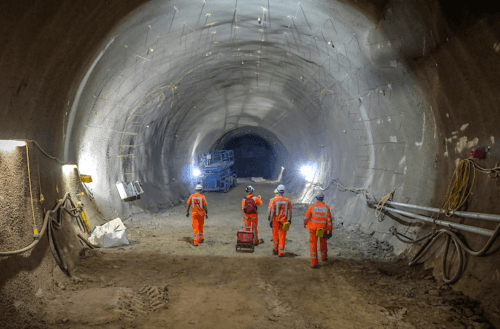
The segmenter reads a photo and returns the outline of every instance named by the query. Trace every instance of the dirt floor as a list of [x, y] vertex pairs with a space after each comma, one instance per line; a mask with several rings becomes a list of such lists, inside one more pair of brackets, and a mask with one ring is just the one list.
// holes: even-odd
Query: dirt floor
[[[430, 270], [406, 265], [407, 261], [393, 255], [390, 246], [378, 242], [370, 236], [336, 223], [333, 237], [329, 242], [329, 259], [316, 270], [309, 267], [308, 231], [301, 226], [305, 207], [295, 204], [291, 231], [287, 237], [286, 255], [283, 259], [271, 254], [271, 231], [263, 217], [260, 226], [260, 237], [266, 242], [256, 247], [255, 253], [236, 253], [235, 248], [235, 237], [240, 225], [239, 210], [245, 184], [241, 184], [229, 193], [206, 193], [210, 214], [205, 231], [206, 242], [197, 247], [192, 246], [192, 231], [189, 219], [185, 217], [185, 206], [179, 206], [155, 217], [132, 222], [127, 221], [130, 245], [117, 248], [87, 251], [69, 279], [58, 268], [54, 268], [52, 289], [38, 291], [36, 295], [45, 311], [37, 316], [40, 321], [30, 327], [49, 328], [396, 328], [491, 328], [482, 315], [484, 311], [480, 304], [455, 291], [451, 287], [435, 281]], [[252, 184], [265, 200], [266, 207], [275, 185]]]

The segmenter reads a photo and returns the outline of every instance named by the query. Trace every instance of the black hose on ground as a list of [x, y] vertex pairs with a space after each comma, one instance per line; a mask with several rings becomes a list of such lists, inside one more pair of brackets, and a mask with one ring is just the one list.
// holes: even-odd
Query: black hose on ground
[[[487, 256], [489, 251], [493, 244], [500, 234], [500, 223], [495, 231], [481, 250], [475, 251], [468, 247], [466, 243], [454, 232], [446, 229], [439, 230], [435, 233], [430, 233], [419, 239], [413, 240], [398, 232], [395, 228], [391, 230], [392, 234], [401, 241], [405, 243], [409, 243], [413, 244], [425, 241], [423, 245], [417, 252], [415, 256], [410, 260], [409, 265], [414, 265], [418, 263], [438, 240], [442, 237], [446, 237], [444, 252], [443, 250], [442, 271], [443, 281], [449, 284], [457, 282], [464, 272], [464, 260], [466, 253], [476, 257]], [[450, 242], [454, 243], [459, 262], [457, 272], [450, 278], [447, 272], [447, 261], [449, 250]]]

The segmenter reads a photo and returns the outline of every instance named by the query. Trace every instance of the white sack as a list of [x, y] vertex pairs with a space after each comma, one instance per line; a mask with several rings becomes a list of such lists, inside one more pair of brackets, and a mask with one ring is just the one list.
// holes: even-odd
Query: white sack
[[106, 248], [116, 247], [124, 245], [128, 245], [129, 243], [126, 233], [126, 230], [117, 230], [113, 232], [105, 234], [104, 237], [103, 247]]
[[96, 226], [92, 232], [89, 238], [89, 242], [99, 247], [109, 248], [110, 247], [115, 247], [123, 245], [128, 245], [129, 243], [128, 239], [126, 235], [126, 228], [119, 217], [101, 226]]

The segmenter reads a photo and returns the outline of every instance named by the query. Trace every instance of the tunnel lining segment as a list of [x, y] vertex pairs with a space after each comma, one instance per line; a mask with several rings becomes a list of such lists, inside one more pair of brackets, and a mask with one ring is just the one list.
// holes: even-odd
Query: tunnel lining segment
[[[238, 7], [238, 29], [230, 28], [234, 21], [225, 19], [225, 15], [233, 12], [214, 4], [203, 7], [202, 14], [211, 12], [203, 26], [189, 20], [178, 19], [190, 10], [201, 9], [193, 2], [187, 1], [173, 11], [162, 3], [153, 1], [127, 19], [112, 35], [119, 35], [97, 64], [85, 89], [87, 100], [81, 99], [82, 105], [95, 103], [95, 116], [88, 116], [89, 126], [100, 126], [101, 112], [109, 112], [108, 107], [120, 118], [113, 123], [113, 131], [122, 132], [121, 144], [110, 133], [105, 139], [107, 147], [106, 156], [114, 173], [102, 178], [110, 188], [100, 188], [103, 194], [113, 187], [115, 178], [156, 182], [150, 190], [175, 204], [190, 188], [182, 180], [182, 166], [193, 163], [193, 154], [210, 150], [213, 142], [228, 131], [245, 126], [261, 127], [272, 131], [288, 151], [287, 175], [283, 178], [292, 191], [305, 191], [306, 186], [299, 172], [300, 163], [311, 161], [320, 164], [322, 172], [318, 182], [326, 182], [335, 177], [343, 177], [347, 186], [370, 186], [375, 189], [404, 188], [403, 180], [396, 171], [403, 173], [392, 155], [402, 151], [408, 162], [411, 155], [401, 148], [411, 144], [412, 129], [407, 133], [401, 132], [408, 124], [402, 117], [418, 122], [423, 119], [406, 108], [395, 110], [401, 104], [408, 105], [415, 102], [413, 90], [419, 88], [408, 79], [403, 87], [406, 71], [397, 42], [392, 45], [382, 33], [374, 32], [375, 25], [341, 3], [344, 16], [333, 16], [332, 7], [318, 14], [318, 19], [307, 24], [303, 18], [290, 22], [290, 15], [273, 15], [273, 30], [258, 24], [252, 14], [250, 2]], [[158, 88], [168, 91], [144, 107], [144, 115], [131, 116], [130, 111], [144, 95]], [[357, 204], [353, 211], [352, 200], [345, 200], [336, 210], [350, 217], [355, 213], [364, 214], [368, 211]], [[171, 24], [150, 10], [160, 4], [161, 11], [173, 14]], [[130, 210], [118, 200], [110, 203], [125, 217], [130, 216]], [[329, 191], [326, 198], [344, 200], [335, 191]], [[99, 95], [106, 90], [102, 101], [96, 103], [89, 95]], [[310, 5], [305, 12], [312, 13], [323, 6]], [[304, 194], [305, 201], [315, 192], [311, 189]], [[154, 210], [154, 204], [137, 205]], [[386, 159], [379, 163], [379, 154]], [[282, 13], [288, 13], [284, 4]], [[120, 166], [113, 157], [119, 157]], [[408, 90], [412, 96], [403, 95]], [[274, 8], [279, 12], [280, 4]], [[124, 135], [132, 132], [138, 135]]]

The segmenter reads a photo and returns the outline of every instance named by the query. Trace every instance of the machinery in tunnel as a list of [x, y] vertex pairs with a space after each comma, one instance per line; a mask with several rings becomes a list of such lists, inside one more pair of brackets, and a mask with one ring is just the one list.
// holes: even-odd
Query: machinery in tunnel
[[226, 149], [234, 151], [235, 157], [235, 167], [239, 177], [261, 177], [274, 180], [283, 177], [284, 166], [292, 167], [292, 163], [287, 162], [289, 158], [289, 154], [283, 143], [275, 134], [268, 130], [261, 127], [247, 126], [230, 130], [218, 138], [212, 146], [212, 149], [217, 150]]
[[[498, 137], [498, 79], [500, 44], [498, 12], [472, 3], [464, 6], [429, 0], [287, 1], [228, 0], [140, 1], [93, 1], [79, 6], [68, 0], [50, 0], [18, 5], [9, 0], [0, 12], [4, 50], [0, 63], [2, 112], [0, 137], [10, 140], [21, 139], [37, 140], [50, 154], [77, 164], [82, 173], [94, 177], [85, 189], [100, 221], [120, 217], [131, 222], [158, 217], [185, 202], [192, 190], [193, 178], [188, 174], [199, 154], [221, 150], [233, 150], [238, 176], [259, 176], [286, 184], [297, 206], [309, 203], [317, 191], [323, 190], [338, 223], [350, 229], [361, 231], [393, 247], [394, 253], [423, 263], [455, 288], [490, 304], [489, 315], [500, 323], [497, 295], [499, 259], [494, 247], [498, 236], [498, 163], [500, 156]], [[441, 208], [449, 196], [448, 187], [464, 164], [470, 167], [463, 176], [478, 183], [465, 202], [452, 211]], [[45, 205], [49, 210], [64, 196], [58, 163], [42, 166]], [[226, 190], [234, 182], [232, 170], [226, 168], [223, 175], [216, 171], [213, 188]], [[117, 189], [116, 182], [141, 182], [131, 198]], [[420, 240], [436, 249], [420, 254]], [[454, 234], [444, 233], [435, 241], [437, 226]], [[5, 207], [0, 207], [6, 222], [10, 217]]]
[[204, 191], [222, 191], [227, 192], [236, 185], [237, 171], [234, 167], [235, 161], [235, 156], [233, 150], [219, 150], [201, 154], [198, 157], [198, 167], [193, 169], [195, 178], [202, 186]]

